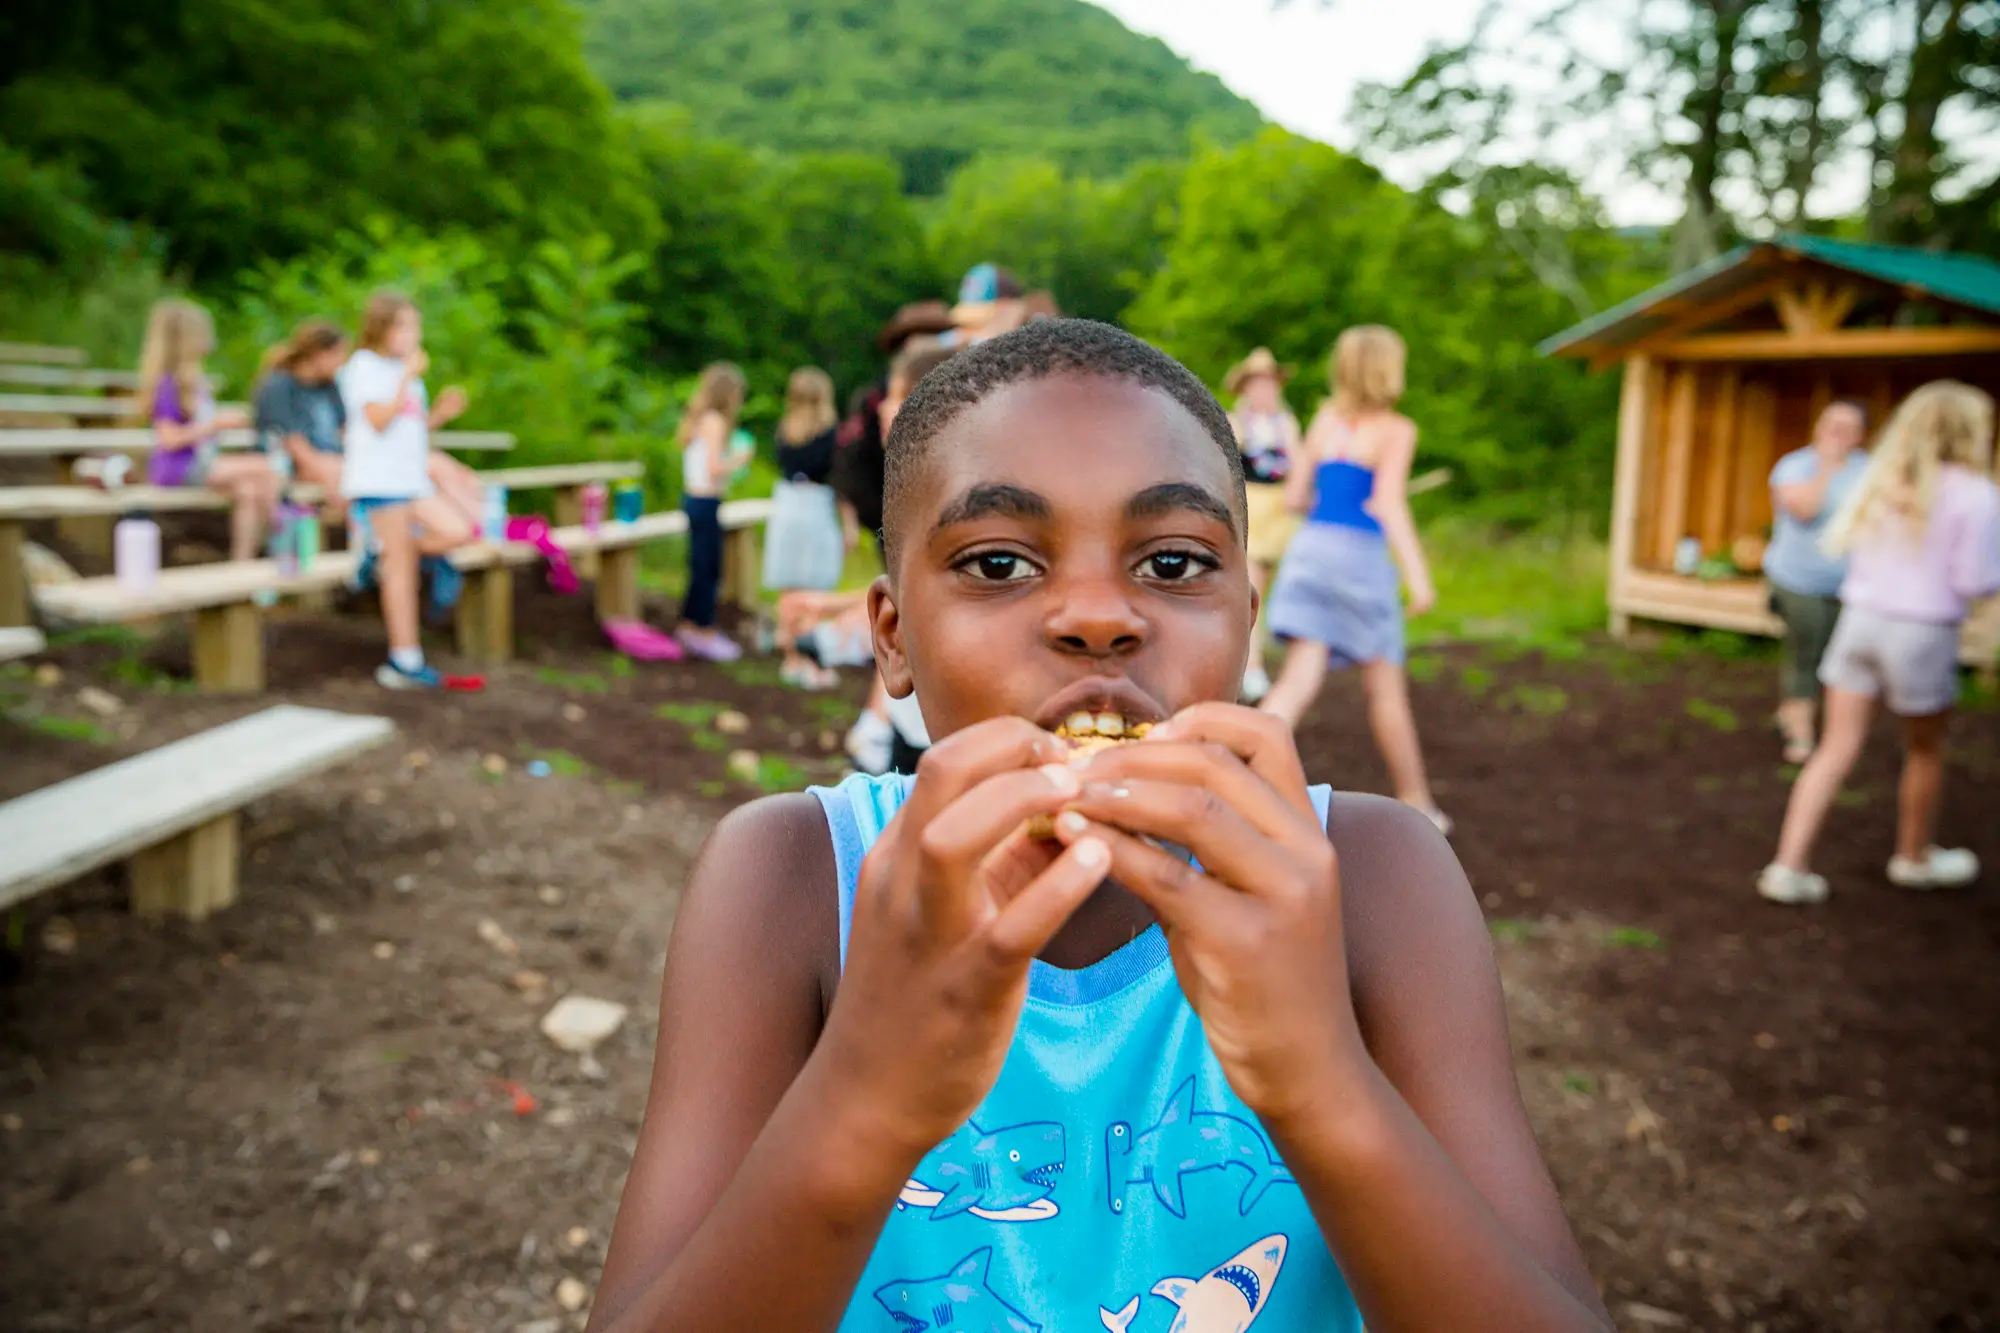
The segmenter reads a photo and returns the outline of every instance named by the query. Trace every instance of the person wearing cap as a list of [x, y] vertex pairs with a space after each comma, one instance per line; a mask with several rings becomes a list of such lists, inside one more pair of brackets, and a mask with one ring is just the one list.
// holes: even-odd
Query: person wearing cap
[[[1258, 347], [1227, 373], [1224, 391], [1234, 399], [1230, 417], [1243, 459], [1247, 501], [1249, 574], [1254, 587], [1262, 598], [1299, 521], [1286, 505], [1284, 484], [1301, 437], [1300, 424], [1283, 399], [1283, 386], [1290, 374], [1267, 347]], [[1271, 683], [1263, 659], [1269, 631], [1261, 612], [1251, 634], [1251, 648], [1242, 686], [1243, 697], [1254, 704], [1269, 691]]]
[[1011, 270], [988, 262], [976, 265], [966, 273], [960, 284], [958, 300], [950, 312], [955, 329], [941, 339], [948, 345], [968, 346], [1010, 331], [1026, 321], [1023, 286]]

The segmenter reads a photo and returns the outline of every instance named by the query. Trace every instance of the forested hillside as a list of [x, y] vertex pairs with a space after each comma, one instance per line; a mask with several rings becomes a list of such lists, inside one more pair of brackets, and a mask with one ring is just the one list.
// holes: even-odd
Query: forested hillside
[[698, 130], [751, 144], [793, 151], [852, 151], [886, 155], [897, 161], [907, 190], [918, 195], [940, 193], [953, 169], [976, 155], [1033, 153], [1093, 174], [1117, 173], [1141, 161], [1182, 156], [1195, 130], [1222, 142], [1240, 141], [1256, 131], [1262, 116], [1213, 76], [1195, 72], [1160, 41], [1133, 33], [1111, 15], [1082, 0], [878, 0], [580, 0], [589, 16], [586, 45], [591, 62], [620, 100], [666, 100], [690, 108]]

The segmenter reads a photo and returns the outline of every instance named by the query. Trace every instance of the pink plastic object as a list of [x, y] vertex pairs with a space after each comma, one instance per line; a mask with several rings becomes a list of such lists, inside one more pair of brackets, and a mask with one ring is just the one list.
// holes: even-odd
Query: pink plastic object
[[563, 595], [572, 595], [579, 590], [579, 582], [570, 558], [553, 540], [548, 523], [538, 516], [515, 516], [508, 519], [505, 530], [506, 540], [526, 542], [535, 546], [547, 560], [549, 582], [553, 589]]
[[608, 488], [604, 482], [591, 482], [581, 489], [581, 521], [587, 532], [595, 536], [604, 521], [608, 503]]
[[640, 661], [678, 661], [684, 659], [685, 651], [677, 640], [638, 620], [616, 619], [602, 622], [602, 627], [613, 648], [628, 657]]
[[117, 522], [114, 531], [114, 571], [118, 586], [126, 592], [142, 592], [152, 589], [157, 582], [161, 552], [161, 530], [155, 521], [142, 515], [136, 515]]

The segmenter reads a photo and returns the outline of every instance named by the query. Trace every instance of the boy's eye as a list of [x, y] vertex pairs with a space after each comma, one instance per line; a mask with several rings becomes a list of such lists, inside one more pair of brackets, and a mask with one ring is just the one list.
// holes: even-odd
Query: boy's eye
[[1191, 551], [1168, 550], [1153, 553], [1142, 560], [1139, 571], [1142, 576], [1164, 582], [1186, 581], [1214, 567], [1214, 562]]
[[1033, 576], [1034, 568], [1026, 559], [1013, 553], [996, 551], [983, 553], [970, 557], [959, 567], [980, 580], [998, 582], [1017, 580]]

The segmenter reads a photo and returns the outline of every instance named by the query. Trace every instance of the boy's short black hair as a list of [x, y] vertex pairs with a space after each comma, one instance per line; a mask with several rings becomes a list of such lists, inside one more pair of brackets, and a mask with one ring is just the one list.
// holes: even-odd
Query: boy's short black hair
[[919, 380], [896, 416], [885, 446], [884, 542], [893, 553], [902, 497], [930, 442], [961, 413], [1004, 386], [1065, 374], [1093, 375], [1129, 381], [1165, 392], [1190, 413], [1216, 444], [1228, 464], [1236, 491], [1235, 506], [1242, 513], [1244, 475], [1242, 458], [1229, 417], [1209, 389], [1180, 362], [1136, 336], [1109, 324], [1074, 318], [1046, 318], [963, 350]]

